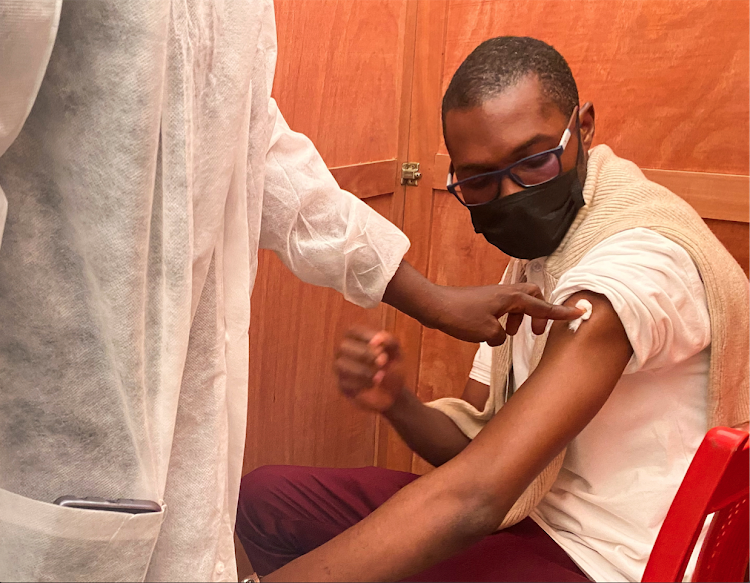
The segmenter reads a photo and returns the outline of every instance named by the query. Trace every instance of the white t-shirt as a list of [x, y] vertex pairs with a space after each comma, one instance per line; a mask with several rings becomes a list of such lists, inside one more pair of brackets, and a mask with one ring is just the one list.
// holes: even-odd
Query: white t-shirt
[[[605, 405], [584, 430], [569, 444], [564, 464], [553, 487], [531, 516], [554, 539], [589, 577], [597, 581], [640, 581], [659, 529], [707, 427], [707, 414], [710, 326], [704, 288], [698, 271], [685, 249], [649, 229], [637, 228], [614, 235], [591, 249], [578, 265], [564, 274], [551, 294], [551, 302], [559, 304], [578, 291], [589, 290], [606, 296], [621, 319], [634, 353], [622, 376]], [[516, 387], [527, 380], [534, 338], [527, 316], [513, 341], [513, 369]], [[491, 348], [483, 343], [477, 352], [470, 378], [490, 385]], [[543, 288], [544, 258], [527, 262], [527, 280]]]

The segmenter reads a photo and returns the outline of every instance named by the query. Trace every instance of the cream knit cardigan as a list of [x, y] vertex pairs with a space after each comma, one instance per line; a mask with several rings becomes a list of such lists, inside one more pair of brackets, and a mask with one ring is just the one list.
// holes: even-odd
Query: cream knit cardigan
[[[581, 209], [560, 246], [545, 262], [545, 295], [548, 299], [561, 276], [579, 262], [587, 252], [603, 240], [620, 232], [639, 227], [651, 229], [683, 247], [696, 264], [705, 287], [711, 326], [711, 350], [709, 376], [709, 427], [737, 425], [749, 419], [748, 369], [749, 351], [748, 298], [748, 281], [741, 268], [688, 203], [665, 188], [646, 179], [635, 164], [617, 157], [608, 146], [601, 145], [591, 150], [584, 190], [585, 206]], [[479, 411], [464, 400], [452, 398], [439, 399], [428, 404], [446, 413], [469, 438], [475, 437], [507, 399], [512, 356], [512, 339], [494, 349], [490, 393], [483, 411]], [[510, 526], [526, 517], [551, 488], [561, 468], [565, 454], [564, 449], [529, 486], [505, 517], [501, 529]], [[522, 281], [525, 277], [522, 262], [512, 258], [502, 283]], [[545, 333], [536, 339], [530, 365], [531, 373], [540, 361], [547, 338]]]

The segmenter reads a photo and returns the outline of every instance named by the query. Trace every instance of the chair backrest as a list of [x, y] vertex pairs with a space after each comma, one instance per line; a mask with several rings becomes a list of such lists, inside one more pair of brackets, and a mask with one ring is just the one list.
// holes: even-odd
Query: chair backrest
[[748, 432], [721, 427], [709, 431], [698, 449], [663, 523], [641, 581], [678, 582], [682, 580], [694, 547], [708, 515], [715, 513], [699, 554], [698, 561], [692, 577], [692, 581], [742, 581], [748, 565], [748, 530], [748, 491], [749, 475]]

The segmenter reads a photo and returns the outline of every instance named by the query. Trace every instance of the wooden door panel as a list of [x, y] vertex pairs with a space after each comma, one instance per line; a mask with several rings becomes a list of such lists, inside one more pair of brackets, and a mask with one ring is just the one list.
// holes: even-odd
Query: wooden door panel
[[275, 0], [279, 53], [273, 93], [291, 128], [311, 138], [329, 166], [341, 166], [396, 158], [404, 61], [404, 38], [406, 34], [407, 0], [369, 0], [365, 2], [346, 0]]
[[[432, 199], [433, 163], [422, 153], [436, 151], [440, 142], [440, 130], [435, 107], [440, 101], [440, 81], [442, 77], [443, 61], [440, 56], [445, 44], [447, 4], [442, 0], [413, 0], [409, 6], [415, 25], [412, 77], [412, 82], [408, 102], [404, 101], [405, 118], [409, 125], [403, 135], [404, 157], [411, 161], [418, 161], [421, 165], [422, 178], [416, 187], [408, 187], [403, 206], [403, 230], [409, 237], [412, 244], [406, 258], [417, 270], [426, 275], [431, 251], [432, 221], [433, 208]], [[404, 359], [405, 385], [417, 392], [420, 372], [420, 349], [424, 330], [419, 323], [396, 311], [393, 321], [393, 331], [402, 344]], [[413, 454], [387, 423], [383, 422], [380, 426], [378, 444], [377, 465], [407, 472], [412, 469]]]
[[[495, 247], [487, 243], [483, 236], [474, 233], [469, 213], [448, 191], [435, 191], [433, 207], [433, 231], [441, 235], [434, 239], [440, 250], [430, 255], [429, 272], [431, 280], [442, 285], [462, 286], [467, 285], [493, 285], [500, 281], [509, 258]], [[462, 391], [468, 377], [472, 361], [478, 345], [457, 340], [438, 331], [425, 329], [423, 334], [420, 360], [431, 365], [422, 367], [419, 379], [419, 394], [422, 399], [427, 400], [459, 395]]]
[[[404, 96], [410, 93], [412, 53], [415, 12], [412, 0], [371, 0], [363, 3], [346, 0], [274, 0], [279, 48], [273, 95], [291, 128], [310, 136], [339, 183], [397, 225], [402, 225], [404, 192], [398, 181], [397, 167], [406, 152], [404, 138], [408, 133], [408, 116], [403, 116]], [[304, 284], [295, 278], [272, 253], [261, 251], [252, 302], [250, 341], [248, 428], [243, 469], [245, 473], [260, 465], [286, 463], [306, 465], [353, 466], [372, 465], [376, 456], [378, 423], [374, 417], [357, 411], [339, 396], [332, 371], [334, 351], [345, 329], [357, 322], [374, 327], [393, 326], [393, 309], [383, 306], [369, 312], [347, 303], [337, 292]], [[238, 547], [238, 568], [241, 579], [251, 573], [251, 565]]]
[[[357, 323], [377, 328], [384, 324], [385, 306], [368, 311], [349, 303], [337, 292], [303, 283], [288, 271], [273, 253], [264, 250], [260, 252], [258, 276], [252, 298], [252, 314], [250, 332], [250, 384], [248, 424], [243, 474], [263, 464], [290, 464], [343, 467], [372, 465], [375, 453], [375, 416], [358, 411], [338, 391], [333, 371], [335, 348], [346, 330]], [[367, 204], [385, 215], [390, 209], [392, 194], [367, 198]]]
[[[291, 128], [311, 138], [342, 187], [354, 193], [395, 224], [402, 224], [403, 188], [399, 185], [397, 171], [405, 69], [412, 55], [405, 48], [409, 23], [409, 0], [372, 0], [364, 3], [345, 0], [276, 0], [275, 5], [279, 51], [273, 93]], [[374, 459], [376, 422], [372, 417], [353, 412], [351, 406], [338, 397], [332, 375], [333, 353], [345, 328], [358, 321], [378, 328], [394, 318], [391, 309], [383, 307], [367, 312], [349, 304], [335, 292], [300, 283], [272, 254], [262, 252], [252, 302], [248, 432], [244, 465], [245, 472], [265, 463], [289, 463], [315, 465], [371, 465]]]

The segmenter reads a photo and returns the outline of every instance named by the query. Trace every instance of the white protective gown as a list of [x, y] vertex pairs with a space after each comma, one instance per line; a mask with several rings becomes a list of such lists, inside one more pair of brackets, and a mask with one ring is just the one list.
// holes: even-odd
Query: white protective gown
[[[335, 288], [360, 306], [376, 306], [408, 246], [406, 236], [356, 198], [340, 190], [309, 140], [289, 130], [270, 96], [276, 53], [276, 34], [272, 0], [0, 0], [0, 189], [0, 228], [5, 222], [0, 254], [0, 580], [236, 580], [233, 533], [243, 455], [247, 403], [249, 302], [256, 271], [258, 246], [273, 249], [295, 274], [306, 281]], [[139, 516], [59, 507], [50, 502], [67, 495], [158, 500], [166, 510]]]

